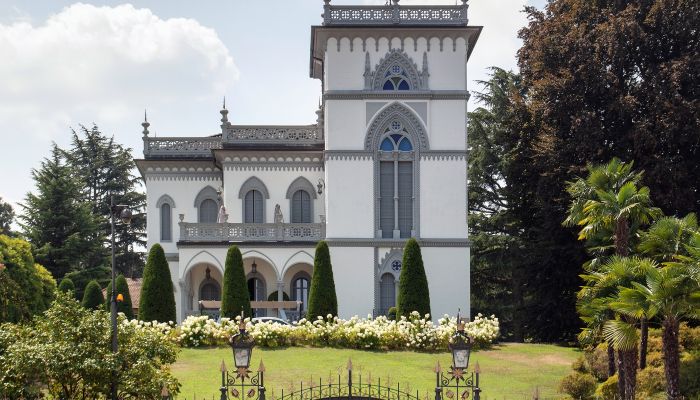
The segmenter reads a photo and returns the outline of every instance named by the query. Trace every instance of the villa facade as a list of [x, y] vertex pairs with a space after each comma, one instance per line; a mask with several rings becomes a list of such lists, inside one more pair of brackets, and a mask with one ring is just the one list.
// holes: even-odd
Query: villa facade
[[144, 158], [136, 160], [147, 190], [148, 247], [160, 242], [166, 253], [175, 289], [178, 321], [197, 313], [220, 300], [226, 251], [234, 243], [241, 248], [251, 298], [259, 307], [256, 315], [275, 314], [273, 301], [296, 300], [302, 313], [305, 309], [313, 268], [314, 247], [319, 240], [326, 240], [330, 248], [340, 316], [383, 314], [396, 303], [403, 248], [407, 239], [415, 236], [421, 245], [429, 286], [432, 312], [437, 315], [469, 310], [470, 278], [467, 221], [467, 62], [482, 28], [468, 25], [466, 1], [454, 6], [401, 6], [397, 0], [386, 6], [343, 6], [324, 1], [323, 25], [311, 27], [310, 77], [322, 81], [322, 103], [317, 112], [317, 124], [300, 126], [261, 126], [237, 125], [229, 120], [225, 105], [221, 112], [221, 132], [197, 137], [150, 137], [148, 121], [143, 123]]

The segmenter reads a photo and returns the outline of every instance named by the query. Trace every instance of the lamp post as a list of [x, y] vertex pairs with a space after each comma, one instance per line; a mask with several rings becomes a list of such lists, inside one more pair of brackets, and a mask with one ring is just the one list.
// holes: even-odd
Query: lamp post
[[[110, 200], [111, 245], [111, 282], [112, 288], [110, 296], [111, 336], [112, 352], [116, 355], [118, 351], [117, 320], [117, 304], [118, 298], [116, 288], [116, 271], [115, 266], [116, 262], [115, 247], [115, 218], [119, 218], [123, 224], [127, 224], [131, 223], [132, 213], [126, 205], [116, 205], [113, 194]], [[117, 372], [116, 368], [112, 371], [111, 394], [111, 400], [117, 400]]]
[[[239, 326], [239, 332], [231, 337], [229, 343], [232, 349], [234, 363], [236, 370], [235, 374], [229, 374], [224, 362], [221, 363], [221, 386], [220, 390], [221, 394], [220, 400], [228, 400], [228, 389], [231, 388], [231, 394], [236, 398], [243, 396], [251, 400], [265, 400], [264, 374], [265, 368], [261, 360], [260, 364], [256, 373], [251, 376], [250, 364], [254, 342], [246, 330], [246, 323], [242, 314]], [[248, 388], [247, 392], [244, 391]]]
[[457, 331], [452, 337], [448, 347], [452, 356], [452, 364], [447, 374], [443, 373], [438, 361], [436, 368], [435, 367], [436, 378], [435, 400], [443, 400], [443, 393], [450, 400], [465, 400], [468, 398], [470, 389], [472, 391], [474, 400], [480, 400], [480, 394], [481, 390], [479, 386], [480, 368], [477, 362], [472, 373], [467, 373], [472, 345], [472, 341], [470, 337], [464, 333], [465, 324], [458, 315], [457, 320]]

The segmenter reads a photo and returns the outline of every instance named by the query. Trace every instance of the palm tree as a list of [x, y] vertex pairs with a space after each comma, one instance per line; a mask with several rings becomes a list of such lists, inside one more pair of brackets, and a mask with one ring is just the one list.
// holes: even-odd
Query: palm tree
[[[632, 168], [634, 163], [625, 163], [614, 157], [607, 165], [588, 166], [588, 175], [586, 179], [580, 178], [568, 184], [567, 190], [572, 199], [568, 215], [563, 224], [567, 226], [580, 226], [578, 240], [586, 240], [588, 250], [595, 257], [583, 267], [590, 271], [596, 270], [612, 252], [618, 256], [628, 256], [638, 237], [638, 232], [642, 226], [647, 225], [662, 214], [660, 209], [651, 206], [648, 187], [644, 186], [638, 189], [644, 172], [635, 172]], [[642, 359], [645, 359], [647, 335], [646, 319], [640, 321], [642, 332]], [[629, 376], [627, 386], [634, 386], [632, 383], [636, 376], [636, 367], [633, 371], [634, 376]], [[608, 356], [612, 358], [612, 347], [609, 343]], [[622, 376], [619, 376], [621, 390], [623, 387]]]
[[[587, 325], [578, 338], [583, 339], [594, 338], [602, 336], [608, 341], [609, 349], [617, 350], [618, 389], [622, 399], [634, 399], [636, 380], [637, 356], [637, 332], [631, 317], [619, 313], [610, 306], [611, 301], [618, 296], [620, 288], [633, 287], [633, 282], [642, 282], [648, 269], [653, 269], [657, 266], [652, 260], [635, 257], [625, 257], [613, 256], [598, 269], [582, 276], [586, 283], [578, 295], [578, 310], [582, 319]], [[628, 328], [630, 325], [633, 329], [625, 329], [623, 339], [609, 334], [611, 327], [621, 327]], [[615, 358], [609, 356], [609, 361]], [[620, 335], [619, 330], [615, 335]]]
[[[670, 263], [660, 269], [651, 268], [646, 271], [645, 283], [632, 282], [632, 288], [621, 288], [616, 300], [609, 304], [617, 312], [632, 318], [650, 318], [658, 316], [662, 319], [662, 346], [668, 400], [674, 400], [682, 398], [680, 391], [680, 373], [679, 324], [684, 318], [700, 318], [700, 285], [693, 275], [691, 267], [684, 263]], [[628, 336], [625, 332], [630, 327], [619, 324], [606, 331], [614, 342], [618, 341], [627, 344]]]

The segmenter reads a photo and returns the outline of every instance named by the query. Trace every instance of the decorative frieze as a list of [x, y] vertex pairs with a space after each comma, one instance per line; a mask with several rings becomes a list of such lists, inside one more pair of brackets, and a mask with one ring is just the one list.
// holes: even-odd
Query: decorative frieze
[[331, 5], [329, 0], [324, 0], [323, 26], [359, 25], [372, 26], [419, 25], [442, 26], [466, 26], [468, 22], [468, 6], [466, 0], [462, 0], [462, 5], [399, 6], [399, 0], [392, 0], [393, 4], [372, 6], [368, 5], [357, 6], [353, 5]]
[[143, 139], [144, 143], [144, 155], [146, 159], [153, 158], [212, 158], [212, 150], [222, 148], [221, 137], [149, 137], [144, 135]]
[[236, 126], [229, 123], [223, 123], [222, 128], [223, 141], [227, 144], [263, 144], [286, 145], [308, 145], [323, 144], [323, 132], [319, 125], [289, 126]]
[[317, 223], [261, 223], [257, 224], [251, 223], [190, 223], [180, 222], [180, 242], [240, 242], [253, 241], [304, 242], [316, 242], [325, 238], [325, 224]]

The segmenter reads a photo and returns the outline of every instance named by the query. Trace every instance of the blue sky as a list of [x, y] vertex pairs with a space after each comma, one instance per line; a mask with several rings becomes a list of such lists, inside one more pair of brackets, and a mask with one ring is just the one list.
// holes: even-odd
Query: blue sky
[[[320, 81], [308, 78], [310, 26], [321, 24], [322, 0], [210, 0], [194, 1], [174, 0], [122, 2], [116, 1], [92, 1], [80, 3], [62, 0], [0, 1], [0, 172], [0, 197], [16, 205], [33, 187], [31, 172], [48, 153], [52, 141], [64, 147], [69, 143], [70, 128], [95, 123], [105, 132], [133, 149], [136, 158], [142, 155], [141, 124], [144, 109], [148, 109], [151, 133], [160, 136], [202, 136], [218, 133], [221, 101], [225, 95], [233, 124], [313, 124], [320, 92]], [[512, 69], [516, 68], [515, 52], [520, 45], [515, 32], [527, 22], [520, 10], [527, 4], [542, 8], [546, 0], [470, 0], [469, 23], [485, 27], [470, 59], [469, 74], [471, 80], [485, 79], [486, 68], [492, 65]], [[454, 0], [402, 0], [401, 4], [454, 4]], [[338, 4], [384, 4], [384, 0], [332, 0]], [[471, 81], [470, 90], [479, 88]]]

